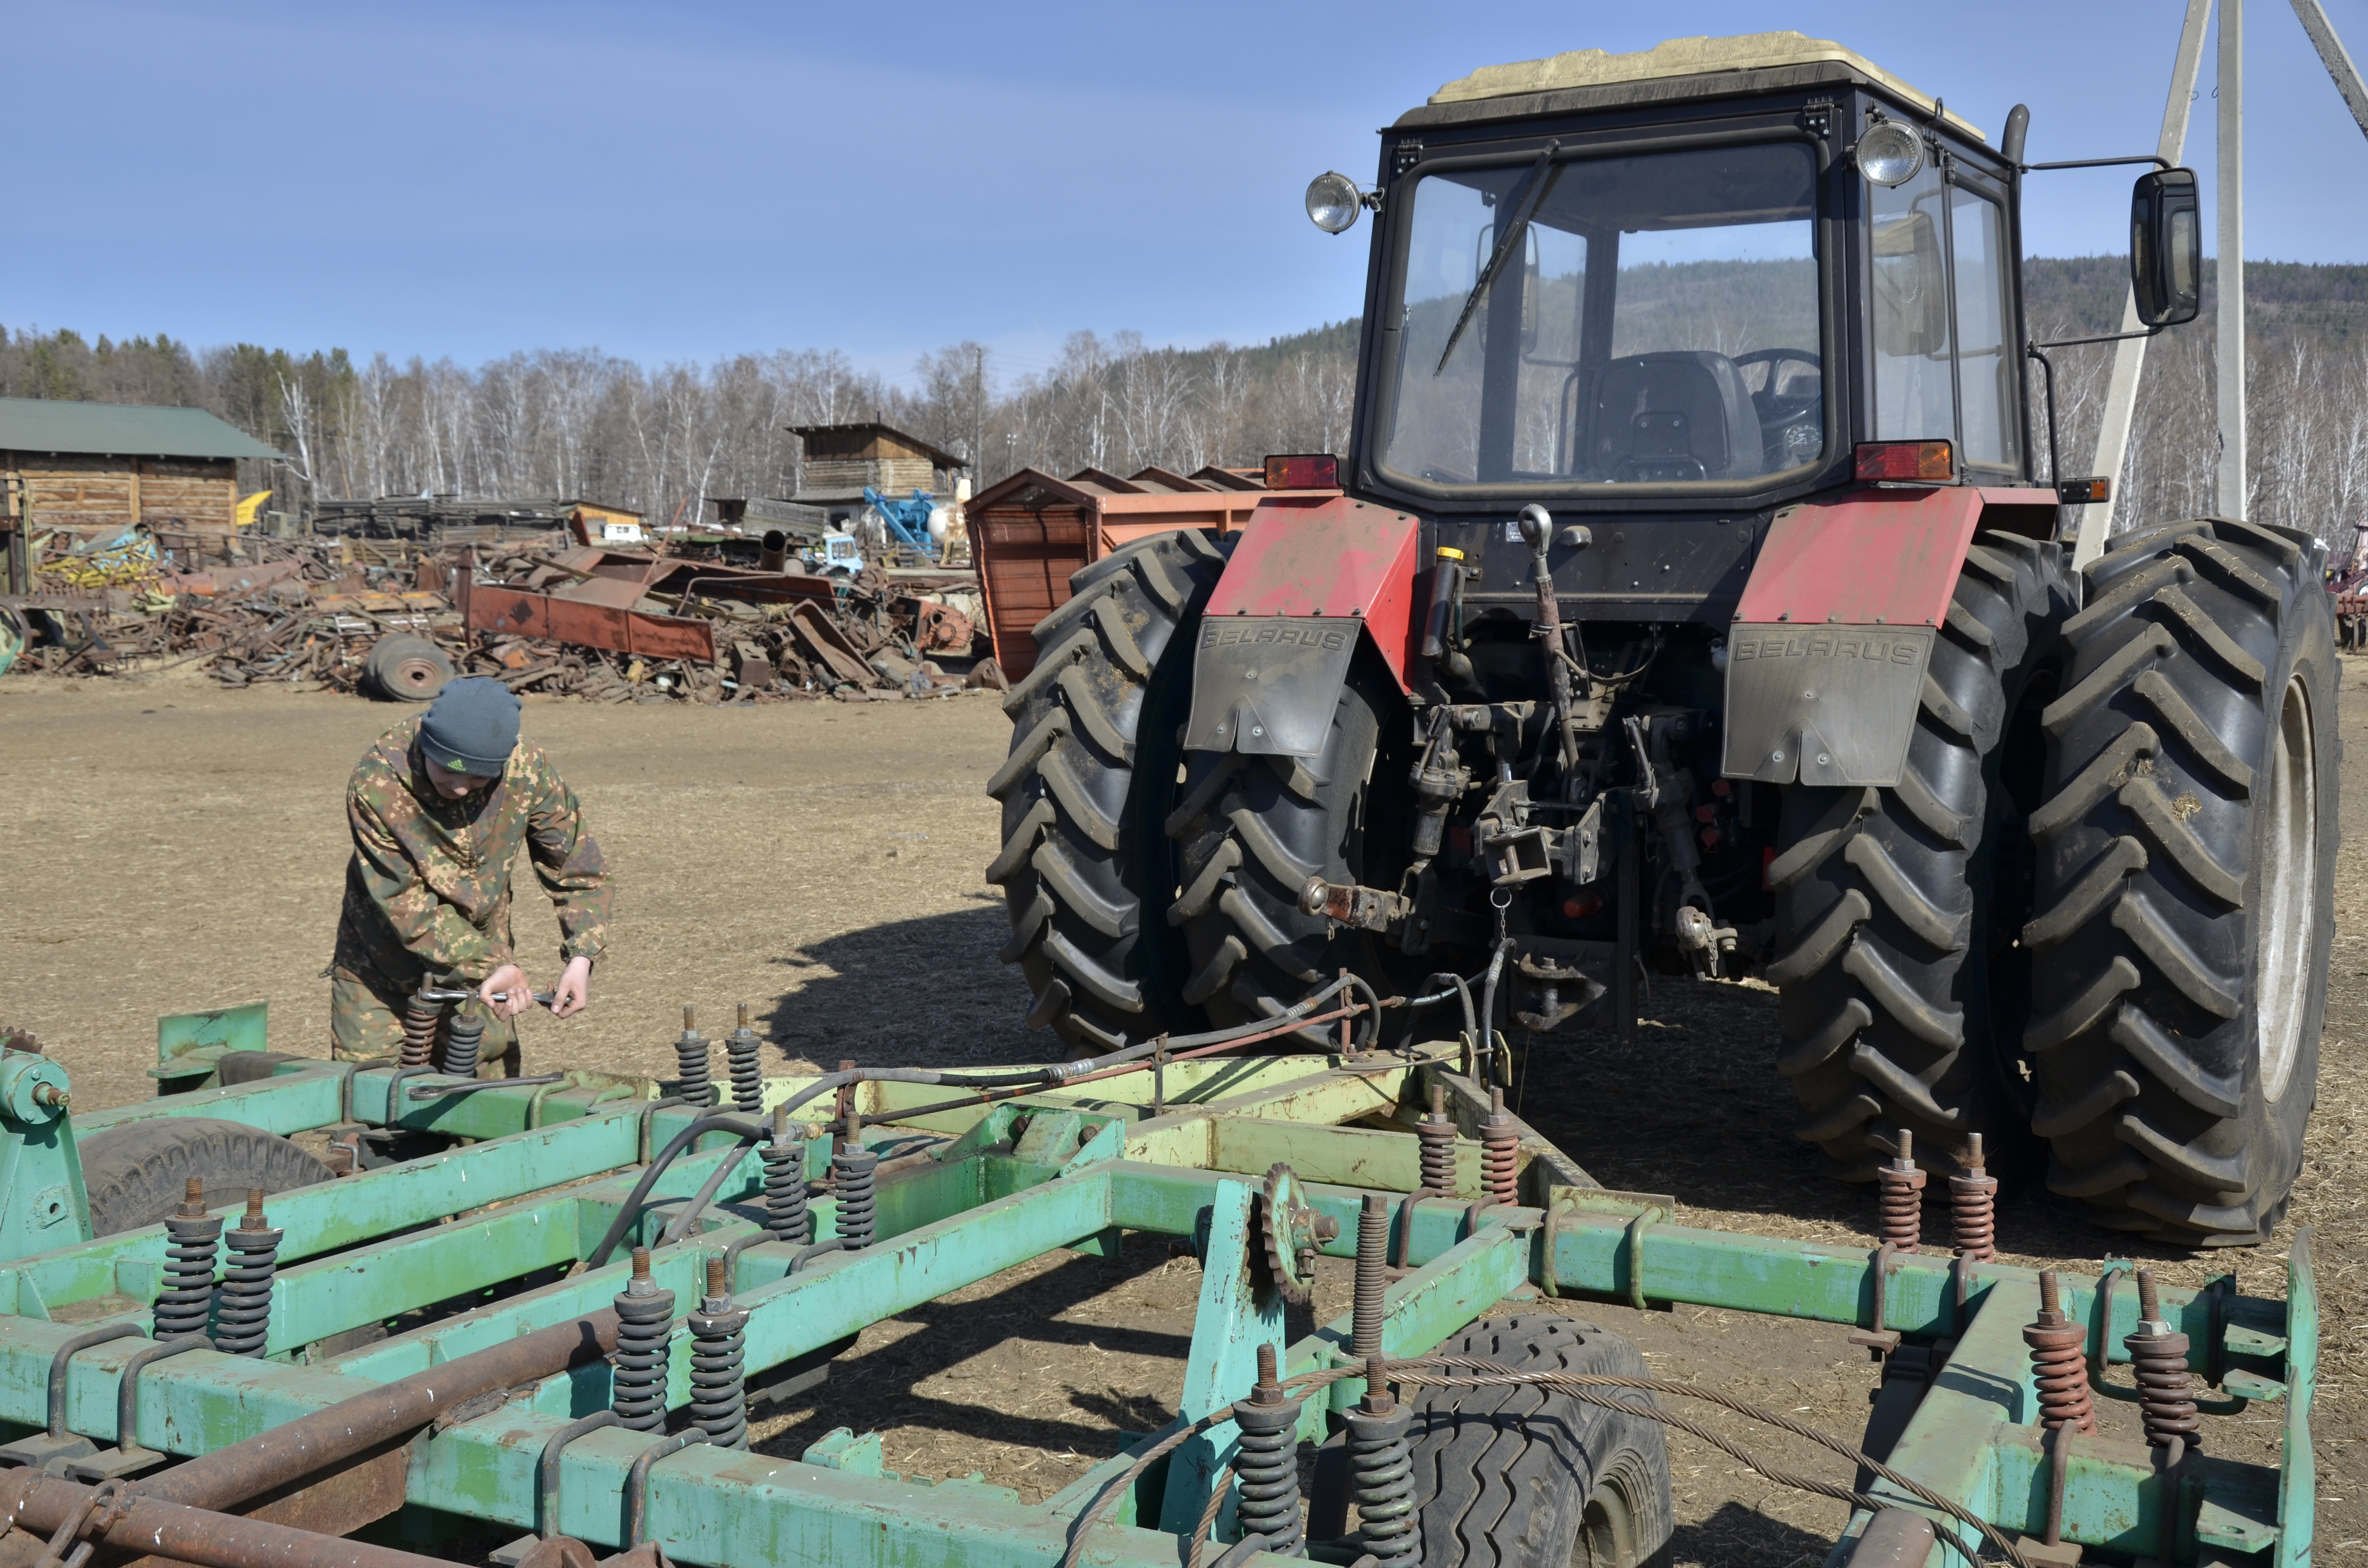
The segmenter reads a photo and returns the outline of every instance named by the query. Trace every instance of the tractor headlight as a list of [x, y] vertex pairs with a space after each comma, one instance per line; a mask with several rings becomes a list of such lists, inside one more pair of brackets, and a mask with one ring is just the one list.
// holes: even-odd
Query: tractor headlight
[[1876, 123], [1858, 141], [1855, 155], [1859, 168], [1871, 182], [1886, 187], [1896, 187], [1912, 178], [1924, 165], [1926, 152], [1922, 138], [1906, 124], [1888, 120]]
[[1305, 193], [1305, 208], [1311, 222], [1328, 233], [1340, 233], [1354, 226], [1362, 204], [1357, 186], [1347, 176], [1336, 172], [1326, 172], [1311, 182]]

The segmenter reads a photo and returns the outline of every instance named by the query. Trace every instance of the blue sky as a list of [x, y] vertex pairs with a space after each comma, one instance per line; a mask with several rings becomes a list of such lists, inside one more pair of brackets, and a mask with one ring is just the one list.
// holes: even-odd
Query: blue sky
[[[1996, 133], [2013, 102], [2031, 105], [2033, 160], [2150, 151], [2158, 125], [2182, 7], [2174, 0], [1938, 5], [1841, 3], [1364, 5], [535, 4], [16, 4], [6, 8], [13, 60], [1, 142], [0, 324], [394, 353], [477, 362], [527, 347], [595, 346], [651, 363], [778, 347], [843, 349], [861, 365], [902, 376], [918, 353], [967, 336], [989, 344], [1005, 377], [1043, 367], [1070, 330], [1134, 328], [1153, 342], [1263, 341], [1359, 309], [1368, 228], [1327, 238], [1300, 210], [1305, 181], [1329, 165], [1371, 179], [1377, 128], [1471, 67], [1578, 48], [1642, 49], [1668, 36], [1788, 28], [1843, 40]], [[2368, 261], [2368, 152], [2288, 8], [2255, 0], [2248, 21], [2248, 256], [2308, 261]], [[2034, 176], [2026, 221], [2033, 255], [2119, 251], [2129, 171]], [[2187, 155], [2212, 186], [2211, 52]], [[2354, 56], [2368, 61], [2368, 0], [2328, 0]]]

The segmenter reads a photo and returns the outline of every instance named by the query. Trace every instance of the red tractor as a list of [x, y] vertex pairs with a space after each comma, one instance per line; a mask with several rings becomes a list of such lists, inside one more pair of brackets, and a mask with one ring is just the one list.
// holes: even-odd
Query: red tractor
[[[2016, 108], [1997, 147], [1939, 102], [1832, 43], [1771, 34], [1494, 67], [1452, 84], [1384, 131], [1374, 187], [1327, 174], [1309, 187], [1310, 217], [1335, 233], [1374, 213], [1355, 420], [1339, 499], [1268, 503], [1233, 537], [1177, 531], [1097, 561], [1034, 633], [1042, 656], [1008, 699], [1015, 741], [995, 780], [1006, 841], [995, 862], [1038, 1023], [1082, 1049], [1279, 1016], [1346, 971], [1385, 994], [1467, 993], [1478, 1036], [1633, 1024], [1644, 973], [1758, 974], [1782, 990], [1780, 1070], [1798, 1090], [1799, 1132], [1853, 1181], [1902, 1153], [1948, 1172], [1985, 1136], [1994, 1174], [2037, 1173], [2106, 1225], [2194, 1244], [2258, 1242], [2284, 1210], [2313, 1098], [2331, 928], [2337, 670], [2321, 551], [2307, 538], [2232, 518], [2142, 527], [2076, 574], [2068, 521], [2099, 482], [2058, 483], [2044, 350], [2024, 335], [2018, 220], [2027, 111]], [[2138, 178], [2131, 214], [2135, 302], [2150, 331], [2197, 314], [2201, 262], [2193, 175], [2166, 166]], [[1292, 486], [1327, 483], [1328, 459], [1273, 460]]]

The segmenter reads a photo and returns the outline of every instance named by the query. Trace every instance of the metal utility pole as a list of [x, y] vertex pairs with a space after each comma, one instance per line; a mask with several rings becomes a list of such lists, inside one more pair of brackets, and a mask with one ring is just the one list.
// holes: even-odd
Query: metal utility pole
[[[2112, 479], [2114, 493], [2107, 501], [2082, 506], [2074, 562], [2076, 570], [2100, 556], [2112, 527], [2147, 344], [2146, 337], [2127, 337], [2116, 346], [2104, 415], [2092, 463], [2085, 472]], [[2157, 144], [2157, 154], [2173, 165], [2180, 164], [2199, 72], [2205, 28], [2211, 15], [2212, 0], [2189, 0]], [[2121, 332], [2128, 334], [2140, 332], [2134, 291], [2126, 296]]]
[[2216, 368], [2218, 418], [2221, 444], [2218, 477], [2218, 513], [2225, 517], [2242, 518], [2247, 511], [2246, 371], [2242, 198], [2242, 0], [2220, 0], [2217, 71], [2217, 165]]
[[2319, 0], [2291, 0], [2294, 12], [2363, 133], [2368, 133], [2368, 88], [2338, 37]]

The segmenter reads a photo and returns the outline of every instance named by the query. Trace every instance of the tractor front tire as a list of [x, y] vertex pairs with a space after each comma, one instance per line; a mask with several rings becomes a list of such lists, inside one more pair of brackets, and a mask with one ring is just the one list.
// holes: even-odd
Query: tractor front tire
[[1768, 877], [1777, 897], [1777, 955], [1762, 975], [1781, 988], [1782, 1072], [1792, 1080], [1803, 1110], [1795, 1135], [1820, 1147], [1844, 1180], [1869, 1181], [1903, 1129], [1914, 1134], [1916, 1157], [1946, 1170], [1980, 1132], [1992, 1166], [2017, 1165], [2029, 1096], [2018, 1065], [2025, 981], [2011, 947], [2028, 894], [2028, 843], [2021, 815], [2035, 803], [2040, 747], [2036, 722], [2060, 664], [2056, 629], [2070, 610], [2069, 576], [2057, 545], [1992, 531], [1976, 536], [1935, 642], [1901, 779], [1896, 788], [1790, 788]]
[[2087, 608], [2066, 626], [2071, 659], [2065, 693], [2046, 710], [2046, 801], [2032, 819], [2039, 851], [2036, 915], [2022, 935], [2038, 971], [2027, 1045], [2043, 1095], [2033, 1128], [2053, 1144], [2048, 1186], [2085, 1203], [2096, 1222], [2185, 1245], [2249, 1244], [2265, 1239], [2286, 1208], [2313, 1101], [2332, 932], [2332, 884], [2338, 837], [2337, 667], [2331, 605], [2305, 548], [2284, 532], [2213, 518], [2139, 533], [2088, 567]]
[[1229, 554], [1230, 544], [1190, 529], [1132, 541], [1072, 576], [1072, 597], [1034, 628], [1038, 662], [1003, 700], [1015, 727], [1010, 752], [987, 789], [1002, 804], [1002, 846], [985, 878], [1004, 887], [1013, 933], [1001, 957], [1020, 965], [1035, 999], [1027, 1022], [1052, 1028], [1070, 1046], [1094, 1053], [1170, 1027], [1175, 981], [1163, 966], [1165, 926], [1146, 935], [1143, 917], [1147, 895], [1155, 911], [1165, 908], [1174, 883], [1174, 856], [1163, 826], [1173, 796], [1189, 690], [1194, 626]]

